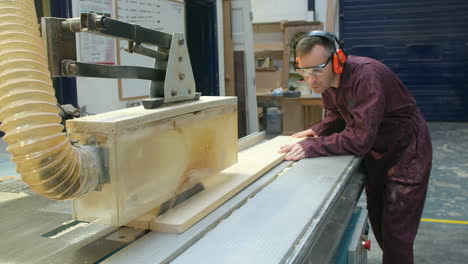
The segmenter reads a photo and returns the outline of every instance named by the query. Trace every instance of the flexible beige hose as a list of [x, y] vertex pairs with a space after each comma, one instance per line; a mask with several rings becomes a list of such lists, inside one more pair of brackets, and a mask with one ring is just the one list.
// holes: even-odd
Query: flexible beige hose
[[72, 146], [64, 134], [58, 107], [48, 68], [44, 44], [41, 39], [33, 0], [0, 0], [0, 114], [1, 130], [5, 132], [4, 141], [10, 145], [7, 149], [12, 155], [12, 160], [16, 163], [18, 173], [22, 174], [22, 179], [36, 192], [46, 197], [58, 200], [70, 199], [82, 196], [95, 189], [98, 179], [96, 165], [94, 159], [88, 151], [82, 148]]

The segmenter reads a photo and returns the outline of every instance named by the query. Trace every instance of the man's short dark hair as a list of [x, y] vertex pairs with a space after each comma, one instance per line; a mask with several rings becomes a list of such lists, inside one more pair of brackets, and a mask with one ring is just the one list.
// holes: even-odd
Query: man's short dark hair
[[335, 44], [332, 40], [316, 36], [306, 36], [308, 37], [303, 37], [298, 43], [296, 47], [296, 57], [300, 57], [310, 52], [316, 45], [320, 45], [324, 47], [328, 51], [330, 55], [335, 51]]

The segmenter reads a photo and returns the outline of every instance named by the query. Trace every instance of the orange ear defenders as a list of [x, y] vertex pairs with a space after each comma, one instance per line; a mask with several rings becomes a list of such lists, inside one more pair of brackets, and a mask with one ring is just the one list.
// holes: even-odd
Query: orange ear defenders
[[330, 40], [333, 42], [338, 44], [339, 48], [337, 50], [334, 44], [334, 51], [332, 55], [332, 68], [334, 73], [338, 74], [342, 74], [344, 69], [344, 64], [347, 60], [347, 56], [343, 49], [343, 45], [334, 34], [325, 31], [317, 30], [316, 31], [308, 32], [302, 37], [294, 43], [293, 48], [295, 63], [294, 65], [295, 69], [298, 69], [298, 59], [296, 56], [296, 47], [300, 40], [305, 37], [315, 36]]

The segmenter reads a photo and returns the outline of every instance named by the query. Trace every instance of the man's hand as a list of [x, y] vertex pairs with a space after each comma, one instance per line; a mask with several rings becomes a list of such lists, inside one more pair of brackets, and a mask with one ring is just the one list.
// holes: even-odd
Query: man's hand
[[277, 152], [280, 153], [287, 153], [285, 157], [284, 156], [284, 160], [292, 161], [296, 161], [305, 158], [305, 151], [302, 146], [296, 143], [292, 144], [281, 146], [279, 151]]
[[312, 129], [309, 129], [293, 134], [292, 137], [299, 138], [312, 137], [317, 138], [318, 136]]

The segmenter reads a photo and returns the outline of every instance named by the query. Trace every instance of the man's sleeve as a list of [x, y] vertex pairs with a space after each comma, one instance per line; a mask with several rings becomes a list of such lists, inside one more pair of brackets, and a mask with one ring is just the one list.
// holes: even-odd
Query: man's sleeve
[[363, 155], [367, 153], [373, 145], [378, 131], [378, 128], [383, 118], [385, 106], [385, 99], [379, 74], [371, 69], [364, 70], [356, 79], [353, 85], [353, 89], [355, 89], [354, 98], [346, 98], [353, 100], [353, 106], [350, 110], [353, 119], [342, 132], [332, 134], [328, 136], [316, 138], [308, 138], [298, 143], [304, 148], [307, 157], [313, 157], [333, 155], [341, 155], [346, 154]]
[[322, 98], [323, 102], [326, 113], [325, 118], [320, 122], [310, 127], [317, 135], [322, 136], [327, 136], [332, 134], [338, 132], [342, 131], [345, 127], [345, 121], [341, 116], [336, 106], [333, 101], [327, 93], [323, 93]]

